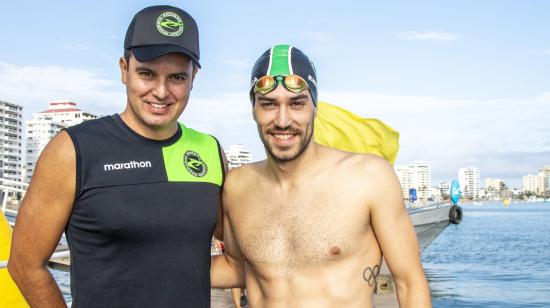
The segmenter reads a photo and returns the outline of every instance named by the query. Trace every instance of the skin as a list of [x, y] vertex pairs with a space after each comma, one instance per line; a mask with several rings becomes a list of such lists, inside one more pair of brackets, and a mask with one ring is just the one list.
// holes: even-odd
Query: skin
[[231, 291], [231, 296], [233, 303], [235, 306], [235, 308], [241, 308], [240, 301], [241, 303], [241, 299], [242, 289], [240, 288], [232, 288]]
[[376, 156], [343, 152], [316, 144], [311, 139], [315, 109], [308, 91], [297, 94], [288, 91], [279, 85], [275, 90], [265, 95], [256, 94], [256, 102], [253, 112], [261, 138], [268, 154], [268, 159], [233, 170], [226, 179], [223, 196], [224, 220], [225, 258], [215, 260], [226, 265], [225, 275], [235, 275], [235, 282], [245, 279], [250, 307], [371, 307], [375, 280], [370, 273], [377, 270], [384, 256], [395, 280], [400, 307], [432, 307], [429, 289], [421, 264], [415, 231], [404, 205], [400, 185], [391, 166], [384, 160]]
[[[41, 154], [27, 192], [19, 211], [14, 232], [8, 271], [28, 302], [33, 307], [66, 307], [59, 288], [46, 267], [47, 261], [56, 248], [70, 216], [75, 199], [76, 167], [75, 149], [68, 134], [63, 130], [49, 142]], [[161, 140], [171, 137], [177, 130], [177, 119], [186, 107], [196, 71], [189, 58], [180, 54], [168, 54], [146, 63], [138, 62], [132, 55], [128, 64], [124, 58], [120, 59], [122, 81], [126, 86], [128, 99], [126, 108], [121, 114], [123, 121], [134, 131], [147, 138]], [[220, 223], [217, 232], [222, 233]], [[222, 216], [220, 206], [219, 215]]]
[[193, 66], [192, 61], [187, 57], [181, 54], [172, 53], [158, 58], [152, 61], [144, 63], [138, 61], [132, 56], [129, 64], [122, 56], [119, 61], [122, 81], [126, 86], [127, 94], [127, 108], [120, 114], [123, 120], [134, 131], [147, 138], [161, 140], [171, 137], [177, 130], [177, 119], [181, 115], [187, 104], [197, 70]]

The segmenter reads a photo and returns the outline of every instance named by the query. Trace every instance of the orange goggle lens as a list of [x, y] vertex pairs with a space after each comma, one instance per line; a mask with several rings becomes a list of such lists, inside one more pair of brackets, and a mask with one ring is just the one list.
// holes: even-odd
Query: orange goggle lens
[[301, 77], [297, 75], [277, 76], [271, 76], [267, 75], [262, 77], [257, 80], [254, 86], [254, 93], [259, 93], [264, 95], [275, 89], [278, 83], [281, 82], [286, 89], [294, 93], [298, 93], [304, 90], [309, 89], [308, 83]]

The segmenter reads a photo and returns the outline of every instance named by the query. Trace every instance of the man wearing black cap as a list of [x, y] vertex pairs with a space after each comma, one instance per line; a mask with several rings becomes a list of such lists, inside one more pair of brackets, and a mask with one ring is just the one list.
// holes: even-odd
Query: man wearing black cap
[[71, 290], [74, 307], [210, 307], [210, 241], [217, 222], [224, 171], [223, 152], [215, 138], [187, 127], [177, 121], [187, 104], [195, 75], [200, 65], [198, 30], [194, 19], [183, 10], [169, 6], [153, 6], [138, 12], [129, 26], [124, 43], [124, 56], [120, 60], [120, 67], [127, 94], [127, 104], [124, 112], [68, 128], [57, 135], [43, 151], [19, 213], [8, 270], [31, 306], [64, 306], [60, 290], [45, 266], [64, 230], [71, 253]]
[[[404, 307], [431, 307], [430, 295], [426, 278], [421, 265], [416, 235], [404, 205], [400, 185], [389, 163], [378, 156], [345, 152], [322, 146], [312, 141], [314, 120], [317, 110], [317, 79], [314, 67], [305, 54], [290, 45], [277, 45], [267, 51], [257, 60], [252, 72], [250, 93], [253, 106], [253, 116], [268, 159], [232, 170], [226, 179], [223, 190], [225, 257], [217, 257], [213, 263], [225, 264], [215, 270], [225, 268], [236, 277], [246, 282], [250, 307], [372, 307], [372, 298], [383, 255], [395, 279], [399, 304]], [[213, 282], [221, 279], [213, 274]]]

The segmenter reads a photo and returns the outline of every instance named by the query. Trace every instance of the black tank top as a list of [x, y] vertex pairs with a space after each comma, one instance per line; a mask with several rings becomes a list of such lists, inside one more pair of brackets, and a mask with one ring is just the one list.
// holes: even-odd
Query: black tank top
[[146, 139], [127, 127], [118, 114], [90, 121], [66, 129], [74, 144], [77, 158], [77, 191], [72, 213], [66, 228], [66, 235], [71, 254], [71, 289], [74, 307], [210, 307], [210, 241], [215, 227], [223, 177], [223, 170], [219, 144], [214, 137], [192, 130], [180, 124], [177, 133], [169, 139], [161, 141]]

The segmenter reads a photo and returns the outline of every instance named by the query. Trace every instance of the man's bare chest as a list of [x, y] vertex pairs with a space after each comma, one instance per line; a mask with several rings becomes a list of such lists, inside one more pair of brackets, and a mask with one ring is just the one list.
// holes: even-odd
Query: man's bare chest
[[340, 259], [353, 252], [356, 247], [369, 229], [368, 211], [364, 200], [360, 200], [360, 196], [352, 194], [340, 195], [321, 190], [312, 190], [310, 194], [282, 195], [257, 194], [248, 198], [239, 206], [239, 210], [231, 215], [237, 241], [243, 255], [250, 263], [289, 267], [302, 267], [307, 264], [313, 265]]

